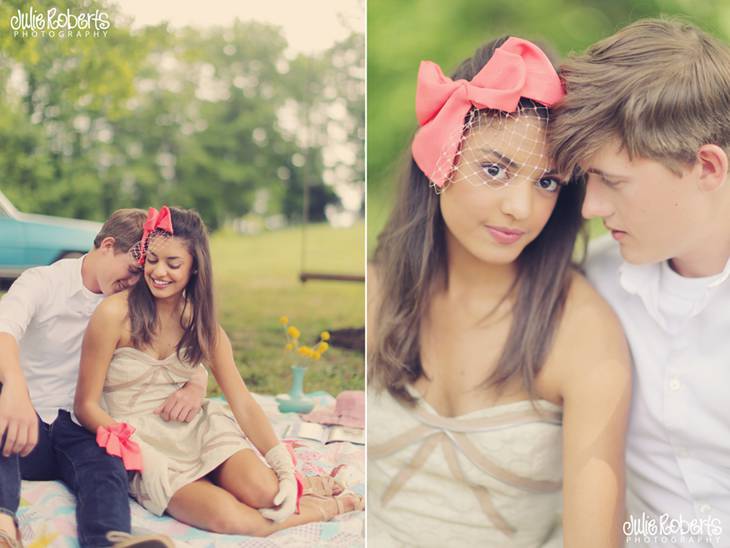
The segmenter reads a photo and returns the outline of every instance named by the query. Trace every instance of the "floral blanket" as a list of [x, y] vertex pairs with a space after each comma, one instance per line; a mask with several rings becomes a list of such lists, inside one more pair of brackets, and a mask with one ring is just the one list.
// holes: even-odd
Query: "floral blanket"
[[[241, 546], [255, 548], [296, 547], [351, 547], [364, 546], [364, 512], [354, 512], [343, 515], [330, 522], [312, 523], [281, 531], [267, 538], [213, 534], [181, 523], [168, 516], [158, 517], [148, 512], [131, 499], [133, 533], [157, 532], [167, 534], [175, 541], [176, 546], [202, 548], [224, 546]], [[78, 547], [76, 528], [74, 497], [61, 482], [36, 482], [24, 481], [22, 486], [21, 503], [18, 513], [25, 548], [60, 547]], [[286, 440], [293, 446], [298, 462], [296, 467], [306, 475], [327, 474], [338, 464], [348, 464], [356, 473], [357, 480], [349, 487], [363, 496], [364, 488], [365, 451], [363, 446], [346, 443], [334, 443], [326, 445], [306, 440]], [[294, 414], [279, 414], [273, 397], [256, 395], [279, 436], [283, 435], [288, 425], [300, 421], [299, 416]]]

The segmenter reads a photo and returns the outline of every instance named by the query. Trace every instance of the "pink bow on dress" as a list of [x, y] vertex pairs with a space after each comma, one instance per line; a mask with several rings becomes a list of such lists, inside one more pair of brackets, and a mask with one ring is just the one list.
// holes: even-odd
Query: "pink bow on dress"
[[549, 59], [537, 46], [526, 40], [510, 37], [496, 50], [490, 59], [471, 81], [461, 79], [455, 81], [445, 76], [438, 65], [429, 61], [422, 61], [419, 68], [416, 96], [416, 113], [420, 126], [413, 140], [412, 147], [413, 159], [433, 183], [442, 188], [449, 174], [436, 168], [441, 156], [449, 160], [451, 167], [460, 142], [454, 135], [463, 130], [465, 116], [473, 106], [478, 109], [494, 109], [506, 112], [515, 112], [521, 97], [528, 98], [548, 107], [553, 106], [565, 95], [559, 78]]
[[138, 260], [140, 265], [144, 265], [149, 236], [156, 230], [162, 230], [172, 235], [173, 229], [170, 209], [165, 204], [159, 211], [152, 207], [149, 208], [146, 220], [143, 226], [143, 235], [140, 244], [140, 256]]
[[108, 454], [122, 459], [125, 469], [131, 471], [142, 471], [142, 460], [140, 448], [138, 444], [130, 439], [136, 428], [126, 423], [120, 423], [107, 427], [99, 426], [97, 430], [97, 435], [96, 439], [97, 443], [100, 447], [105, 448]]

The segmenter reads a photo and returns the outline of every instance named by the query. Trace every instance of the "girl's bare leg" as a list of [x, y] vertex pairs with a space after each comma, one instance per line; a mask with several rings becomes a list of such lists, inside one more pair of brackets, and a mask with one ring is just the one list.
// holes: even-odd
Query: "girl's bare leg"
[[[278, 491], [278, 480], [274, 472], [250, 449], [244, 449], [234, 454], [212, 472], [210, 476], [213, 482], [231, 493], [240, 501], [253, 508], [270, 508], [273, 504], [273, 500]], [[311, 478], [304, 478], [305, 493], [309, 491], [315, 494], [326, 495], [338, 495], [343, 489], [330, 476], [316, 476]]]
[[[167, 512], [176, 519], [199, 528], [219, 533], [267, 536], [279, 530], [332, 517], [338, 512], [336, 501], [331, 497], [302, 497], [300, 507], [301, 513], [292, 516], [283, 522], [277, 523], [267, 520], [255, 509], [241, 502], [231, 493], [205, 479], [200, 479], [182, 488], [174, 494], [167, 508]], [[359, 497], [340, 495], [340, 500], [345, 512], [354, 510], [359, 502]]]
[[230, 493], [241, 502], [253, 508], [272, 508], [274, 498], [278, 491], [278, 479], [272, 469], [260, 460], [253, 450], [244, 449], [231, 456], [211, 473], [210, 477], [213, 482]]

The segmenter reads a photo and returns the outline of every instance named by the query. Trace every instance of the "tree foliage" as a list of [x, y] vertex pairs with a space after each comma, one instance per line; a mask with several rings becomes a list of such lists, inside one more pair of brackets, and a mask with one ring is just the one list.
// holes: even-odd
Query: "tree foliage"
[[[331, 124], [344, 127], [348, 145], [359, 150], [340, 174], [353, 184], [362, 184], [364, 149], [363, 35], [356, 33], [322, 53], [288, 59], [286, 40], [277, 26], [236, 20], [222, 28], [174, 30], [163, 25], [132, 29], [130, 21], [103, 0], [47, 0], [32, 3], [38, 13], [53, 8], [74, 13], [106, 11], [112, 23], [106, 36], [65, 38], [15, 35], [12, 31], [0, 34], [0, 85], [5, 92], [0, 97], [0, 167], [4, 168], [0, 187], [21, 210], [101, 220], [118, 207], [145, 207], [167, 203], [197, 208], [212, 228], [249, 213], [282, 214], [293, 220], [302, 219], [304, 183], [310, 188], [308, 217], [322, 220], [326, 204], [339, 202], [333, 182], [326, 177], [338, 167], [327, 164], [325, 154], [333, 146]], [[0, 21], [7, 23], [15, 13], [28, 11], [27, 3], [16, 0], [0, 3]], [[343, 54], [355, 69], [349, 73], [333, 63]], [[344, 104], [344, 115], [337, 119], [329, 107], [334, 101]]]

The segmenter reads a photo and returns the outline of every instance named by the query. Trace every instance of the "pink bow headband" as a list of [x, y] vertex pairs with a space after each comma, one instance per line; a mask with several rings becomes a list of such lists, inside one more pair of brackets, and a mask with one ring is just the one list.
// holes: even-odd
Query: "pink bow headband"
[[565, 95], [559, 78], [549, 59], [537, 46], [526, 40], [510, 37], [496, 50], [490, 59], [471, 81], [461, 79], [455, 81], [445, 76], [438, 65], [429, 61], [422, 61], [419, 68], [416, 96], [416, 113], [420, 126], [412, 142], [412, 154], [416, 163], [435, 185], [442, 188], [448, 176], [447, 172], [438, 168], [439, 158], [446, 157], [451, 168], [460, 142], [452, 138], [455, 133], [462, 130], [465, 117], [472, 107], [479, 109], [493, 109], [510, 113], [515, 111], [522, 97], [530, 99], [548, 107], [553, 106]]
[[161, 230], [171, 235], [173, 234], [171, 215], [169, 208], [165, 204], [159, 211], [152, 207], [149, 208], [147, 217], [143, 227], [143, 235], [140, 243], [139, 256], [138, 261], [140, 265], [144, 265], [149, 236], [157, 230]]

